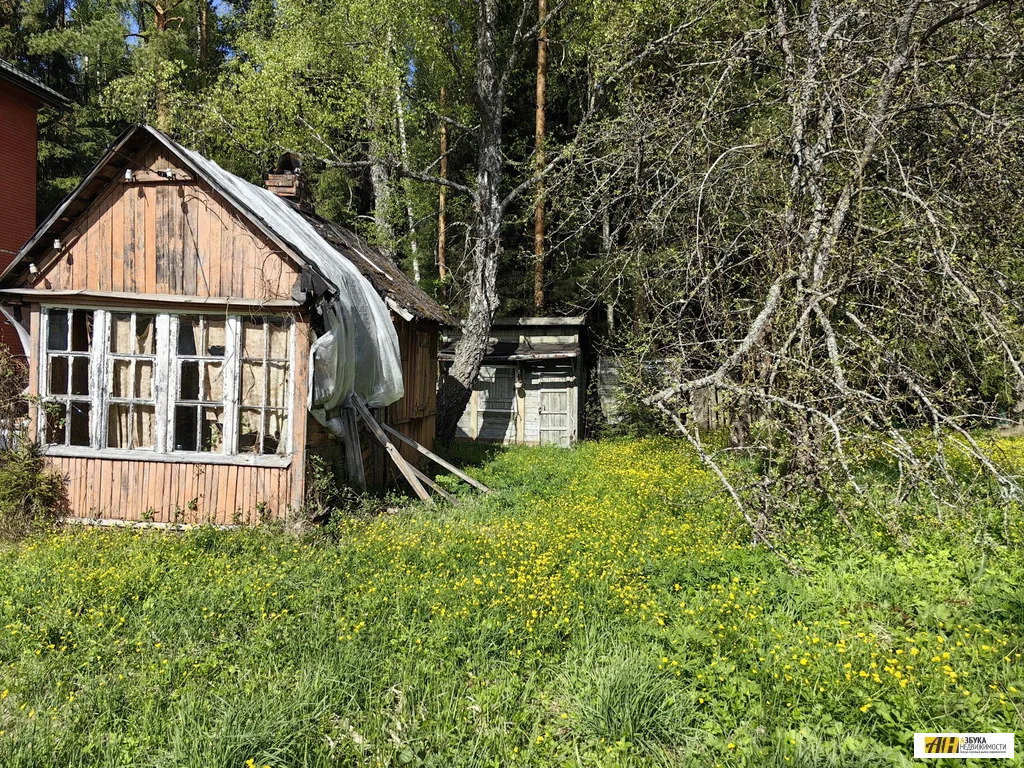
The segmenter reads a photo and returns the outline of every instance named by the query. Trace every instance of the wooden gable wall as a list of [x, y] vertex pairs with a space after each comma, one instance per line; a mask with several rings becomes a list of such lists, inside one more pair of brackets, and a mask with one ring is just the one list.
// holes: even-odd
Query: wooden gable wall
[[61, 238], [61, 250], [39, 263], [38, 275], [25, 273], [18, 286], [67, 291], [72, 290], [268, 300], [288, 299], [299, 272], [295, 264], [236, 214], [202, 180], [156, 180], [155, 174], [144, 172], [171, 169], [187, 174], [163, 148], [155, 145], [138, 153], [131, 165], [137, 172], [136, 181], [115, 178]]

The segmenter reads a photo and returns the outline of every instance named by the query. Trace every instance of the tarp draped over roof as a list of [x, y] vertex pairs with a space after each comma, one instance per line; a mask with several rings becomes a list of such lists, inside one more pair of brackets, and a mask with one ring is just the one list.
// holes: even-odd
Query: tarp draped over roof
[[285, 242], [331, 284], [335, 291], [322, 308], [326, 332], [314, 342], [310, 351], [312, 384], [310, 410], [325, 424], [329, 413], [344, 405], [352, 393], [359, 395], [369, 407], [383, 407], [400, 399], [404, 393], [399, 341], [387, 307], [369, 282], [354, 265], [326, 241], [294, 207], [274, 193], [239, 178], [198, 153], [181, 146], [159, 133], [161, 140], [182, 155], [208, 183], [262, 222], [272, 233]]

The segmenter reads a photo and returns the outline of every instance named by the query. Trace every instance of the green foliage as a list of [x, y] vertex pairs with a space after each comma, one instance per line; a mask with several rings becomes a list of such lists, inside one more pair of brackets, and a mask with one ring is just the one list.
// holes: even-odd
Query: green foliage
[[586, 443], [577, 450], [507, 448], [477, 472], [498, 493], [431, 510], [416, 503], [386, 516], [340, 516], [331, 540], [319, 535], [303, 540], [268, 529], [197, 529], [182, 535], [148, 531], [77, 530], [0, 548], [0, 763], [6, 766], [165, 764], [184, 766], [304, 765], [593, 766], [828, 766], [909, 765], [913, 731], [1013, 731], [1024, 691], [1021, 520], [1015, 516], [1012, 545], [982, 549], [952, 512], [944, 526], [922, 519], [905, 546], [889, 546], [882, 525], [865, 525], [866, 542], [854, 542], [835, 528], [806, 531], [790, 553], [802, 571], [791, 574], [772, 553], [748, 545], [749, 536], [715, 482], [687, 448], [666, 440]]
[[67, 504], [63, 479], [48, 469], [36, 451], [29, 447], [0, 451], [0, 539], [18, 539], [44, 530], [67, 512]]
[[14, 357], [6, 346], [0, 345], [0, 539], [13, 540], [43, 530], [66, 512], [66, 498], [62, 479], [47, 469], [34, 446], [27, 443], [23, 437], [28, 403], [23, 391], [27, 375], [24, 365]]

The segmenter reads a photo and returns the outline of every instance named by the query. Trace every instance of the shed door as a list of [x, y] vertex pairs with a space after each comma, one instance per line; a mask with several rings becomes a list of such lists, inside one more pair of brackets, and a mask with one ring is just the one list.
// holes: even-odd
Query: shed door
[[514, 442], [516, 433], [516, 395], [515, 391], [516, 369], [512, 366], [482, 366], [478, 378], [479, 395], [478, 406], [478, 430], [477, 435], [478, 439]]
[[539, 435], [541, 444], [551, 444], [563, 446], [570, 446], [570, 429], [569, 394], [567, 389], [551, 390], [542, 389], [540, 393], [539, 418]]

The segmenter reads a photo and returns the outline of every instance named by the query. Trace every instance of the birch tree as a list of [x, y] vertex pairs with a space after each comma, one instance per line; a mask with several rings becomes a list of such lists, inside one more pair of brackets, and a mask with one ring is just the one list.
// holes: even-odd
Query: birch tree
[[[1017, 233], [992, 234], [992, 224], [1019, 216], [1020, 202], [1004, 192], [1023, 171], [1016, 152], [1021, 138], [1020, 47], [1022, 20], [1014, 3], [994, 1], [872, 4], [827, 0], [796, 4], [781, 0], [767, 12], [759, 5], [699, 5], [684, 33], [673, 37], [659, 63], [618, 84], [612, 110], [589, 132], [554, 193], [576, 231], [598, 229], [611, 208], [608, 239], [616, 242], [613, 258], [594, 263], [591, 300], [622, 302], [614, 287], [635, 278], [637, 291], [626, 307], [640, 320], [624, 357], [632, 367], [636, 400], [693, 445], [722, 482], [759, 540], [770, 541], [799, 510], [803, 493], [821, 494], [845, 521], [860, 487], [857, 466], [865, 456], [877, 456], [896, 474], [895, 499], [914, 489], [933, 499], [938, 514], [957, 494], [950, 450], [991, 481], [1005, 503], [1021, 497], [1018, 481], [995, 460], [970, 429], [1012, 418], [1024, 391], [1021, 333], [1016, 321], [1020, 301]], [[763, 472], [755, 482], [734, 488], [693, 415], [694, 395], [716, 390], [736, 449], [755, 455]], [[627, 46], [619, 32], [605, 59], [611, 67], [671, 29], [650, 19]], [[893, 499], [862, 500], [891, 527], [899, 524], [884, 512]]]

